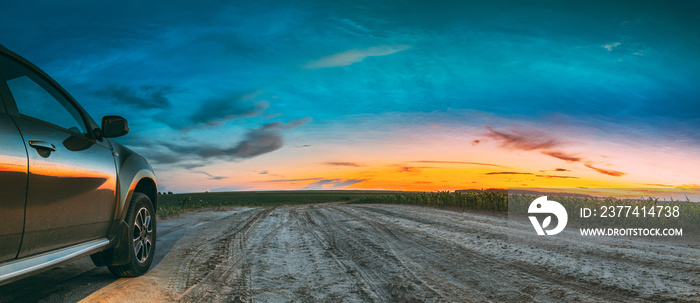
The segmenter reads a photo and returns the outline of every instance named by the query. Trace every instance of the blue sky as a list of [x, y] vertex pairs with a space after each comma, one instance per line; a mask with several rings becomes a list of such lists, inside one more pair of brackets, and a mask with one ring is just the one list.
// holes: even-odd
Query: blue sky
[[[312, 166], [332, 162], [363, 163], [367, 166], [392, 165], [389, 151], [382, 161], [370, 161], [392, 142], [414, 142], [417, 146], [436, 136], [453, 145], [487, 141], [512, 154], [514, 147], [489, 130], [526, 137], [536, 133], [563, 141], [622, 142], [641, 149], [658, 146], [687, 152], [678, 159], [692, 158], [700, 140], [700, 4], [693, 1], [380, 1], [198, 1], [136, 2], [41, 1], [4, 3], [0, 21], [0, 42], [41, 67], [66, 88], [96, 119], [105, 114], [121, 114], [129, 120], [132, 132], [120, 140], [151, 159], [165, 189], [191, 190], [275, 188], [251, 184], [251, 177], [230, 171], [279, 172], [269, 180], [338, 180], [327, 184], [361, 184], [371, 179], [320, 170], [303, 175], [289, 163]], [[455, 155], [442, 151], [429, 156], [433, 160], [479, 161], [471, 154]], [[665, 182], [665, 177], [650, 183], [673, 185], [693, 183], [698, 175], [681, 174], [678, 180]], [[314, 184], [290, 183], [279, 188], [300, 188]], [[589, 166], [616, 164], [591, 161]]]

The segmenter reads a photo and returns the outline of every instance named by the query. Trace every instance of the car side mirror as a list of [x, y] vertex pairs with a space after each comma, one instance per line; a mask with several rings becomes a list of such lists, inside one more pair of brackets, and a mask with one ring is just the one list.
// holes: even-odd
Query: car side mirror
[[128, 133], [129, 129], [127, 121], [125, 118], [118, 116], [103, 116], [101, 124], [101, 136], [106, 138], [110, 138], [119, 137], [124, 135]]

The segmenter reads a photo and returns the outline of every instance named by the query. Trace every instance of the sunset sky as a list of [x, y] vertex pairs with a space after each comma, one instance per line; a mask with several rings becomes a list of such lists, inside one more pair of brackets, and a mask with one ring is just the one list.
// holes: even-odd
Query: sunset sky
[[0, 43], [38, 65], [65, 87], [97, 119], [110, 113], [127, 117], [132, 132], [117, 140], [145, 156], [152, 164], [159, 179], [160, 190], [177, 192], [290, 189], [349, 189], [440, 190], [525, 187], [700, 187], [700, 1], [329, 1], [295, 1], [79, 1], [5, 2], [0, 13]]

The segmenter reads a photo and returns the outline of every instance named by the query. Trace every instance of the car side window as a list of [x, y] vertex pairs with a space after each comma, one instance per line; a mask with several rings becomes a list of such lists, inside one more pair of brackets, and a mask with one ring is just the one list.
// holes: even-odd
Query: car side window
[[5, 58], [0, 57], [0, 64], [4, 78], [14, 99], [20, 114], [26, 116], [40, 120], [72, 131], [77, 133], [86, 134], [85, 124], [78, 110], [54, 88], [28, 69], [15, 62]]

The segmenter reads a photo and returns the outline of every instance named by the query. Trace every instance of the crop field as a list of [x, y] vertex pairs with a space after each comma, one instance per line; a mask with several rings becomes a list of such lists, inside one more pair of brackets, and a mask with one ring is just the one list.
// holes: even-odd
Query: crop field
[[[538, 195], [526, 194], [508, 194], [507, 190], [496, 189], [492, 190], [477, 190], [450, 192], [446, 191], [432, 192], [363, 191], [347, 190], [267, 191], [166, 194], [158, 195], [158, 214], [163, 217], [178, 215], [186, 211], [201, 208], [211, 208], [233, 206], [269, 206], [309, 204], [335, 202], [345, 202], [353, 204], [404, 204], [470, 210], [501, 212], [521, 213], [526, 215], [529, 204]], [[674, 226], [685, 226], [690, 231], [700, 230], [698, 222], [700, 222], [700, 203], [689, 201], [660, 201], [654, 198], [638, 199], [629, 199], [581, 196], [558, 195], [550, 195], [550, 199], [561, 202], [570, 214], [576, 213], [581, 207], [596, 208], [603, 206], [614, 206], [635, 205], [648, 208], [661, 206], [678, 207], [680, 216], [651, 221], [643, 217], [633, 218], [610, 218], [605, 220], [607, 224], [614, 225], [624, 221], [625, 224], [642, 224], [655, 223], [657, 227]]]
[[[491, 190], [474, 190], [450, 192], [446, 191], [434, 192], [417, 192], [333, 190], [299, 191], [267, 191], [166, 194], [159, 195], [158, 212], [161, 217], [176, 216], [187, 211], [202, 208], [219, 208], [233, 206], [270, 206], [312, 204], [334, 202], [343, 202], [353, 204], [404, 204], [456, 209], [496, 212], [526, 215], [528, 206], [538, 196], [531, 194], [509, 194], [506, 190], [495, 189]], [[647, 209], [662, 207], [676, 207], [680, 216], [653, 220], [643, 217], [608, 218], [589, 222], [602, 223], [609, 227], [613, 226], [640, 227], [651, 224], [656, 227], [663, 227], [683, 226], [687, 232], [696, 232], [700, 230], [700, 203], [689, 201], [660, 201], [654, 198], [638, 199], [628, 199], [585, 196], [572, 196], [556, 194], [548, 196], [566, 207], [568, 214], [575, 214], [581, 207], [596, 208], [603, 206], [614, 207], [632, 205]], [[585, 227], [586, 220], [581, 220], [576, 216], [572, 216], [571, 226]]]
[[308, 191], [300, 190], [298, 191], [252, 191], [230, 192], [194, 193], [176, 194], [162, 194], [158, 196], [158, 214], [162, 217], [175, 216], [187, 211], [202, 208], [211, 208], [233, 206], [268, 206], [308, 204], [334, 202], [350, 202], [369, 197], [379, 197], [390, 194], [398, 193], [394, 191], [325, 190]]
[[352, 202], [358, 204], [375, 203], [400, 204], [422, 205], [477, 210], [484, 210], [500, 212], [504, 212], [508, 211], [508, 193], [504, 190], [483, 190], [481, 191], [453, 192], [442, 191], [438, 192], [412, 193], [401, 193], [366, 196]]
[[[606, 197], [599, 197], [575, 195], [556, 194], [548, 196], [550, 200], [558, 201], [563, 205], [574, 220], [571, 222], [575, 226], [581, 226], [584, 220], [576, 220], [576, 214], [583, 208], [600, 209], [601, 206], [612, 207], [624, 210], [624, 207], [630, 206], [651, 211], [657, 211], [661, 209], [670, 209], [677, 210], [678, 216], [657, 215], [651, 220], [648, 215], [610, 217], [587, 222], [603, 223], [609, 226], [644, 227], [649, 225], [661, 228], [683, 226], [687, 232], [695, 232], [700, 231], [700, 203], [688, 200], [682, 201], [661, 201], [657, 198], [648, 197], [643, 199], [633, 199]], [[369, 196], [355, 200], [349, 203], [366, 204], [378, 203], [385, 204], [401, 204], [420, 205], [475, 210], [482, 210], [498, 212], [508, 212], [525, 216], [529, 205], [539, 195], [527, 194], [509, 194], [504, 190], [497, 189], [493, 190], [454, 192], [406, 193], [388, 194]]]

